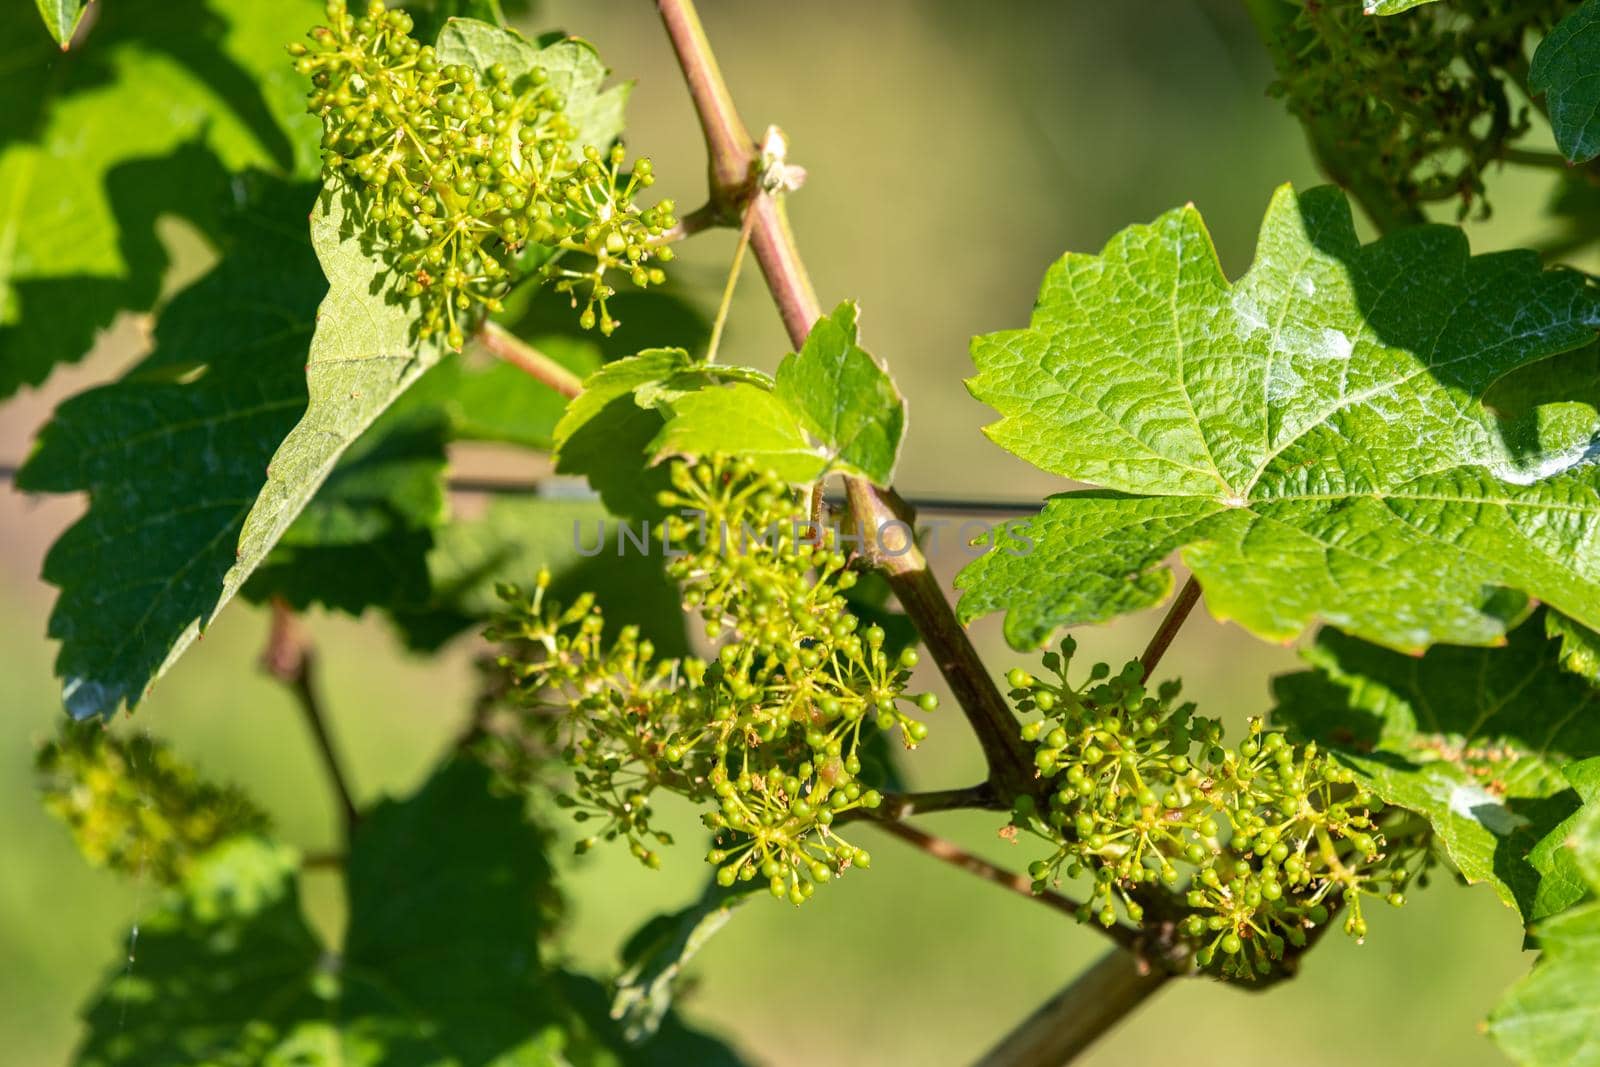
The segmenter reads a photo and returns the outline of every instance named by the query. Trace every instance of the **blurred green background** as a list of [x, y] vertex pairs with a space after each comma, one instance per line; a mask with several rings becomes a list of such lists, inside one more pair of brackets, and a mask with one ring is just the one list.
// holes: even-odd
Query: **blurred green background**
[[[1317, 181], [1298, 127], [1265, 92], [1271, 73], [1239, 4], [1216, 0], [1140, 4], [905, 0], [791, 3], [704, 0], [702, 15], [748, 124], [780, 123], [811, 178], [791, 203], [792, 219], [824, 305], [858, 298], [867, 345], [889, 362], [911, 406], [910, 434], [898, 481], [906, 493], [1036, 498], [1063, 486], [990, 445], [978, 432], [987, 414], [962, 388], [971, 334], [1023, 324], [1044, 267], [1064, 250], [1095, 250], [1116, 230], [1192, 199], [1206, 216], [1230, 275], [1248, 266], [1257, 222], [1274, 185]], [[955, 1065], [969, 1061], [1100, 953], [1105, 942], [1049, 910], [937, 863], [869, 829], [854, 831], [876, 862], [797, 909], [764, 901], [747, 908], [695, 963], [689, 1014], [729, 1036], [758, 1063]], [[1386, 1064], [1502, 1062], [1476, 1026], [1505, 986], [1528, 967], [1516, 918], [1488, 894], [1444, 883], [1375, 915], [1367, 945], [1331, 936], [1296, 981], [1262, 997], [1201, 981], [1166, 989], [1086, 1057], [1090, 1064]], [[125, 930], [156, 892], [89, 869], [34, 801], [30, 755], [61, 713], [44, 629], [53, 594], [37, 577], [45, 547], [82, 507], [76, 500], [28, 498], [0, 490], [0, 672], [9, 712], [0, 728], [0, 1061], [26, 1065], [63, 1063], [77, 1039], [76, 1011], [106, 968], [126, 963]], [[290, 698], [254, 668], [267, 620], [235, 604], [141, 706], [132, 726], [168, 738], [212, 775], [240, 781], [276, 813], [287, 838], [313, 851], [333, 843], [335, 809]], [[410, 790], [465, 716], [472, 641], [434, 662], [408, 658], [379, 621], [313, 616], [335, 728], [362, 798]], [[562, 28], [594, 40], [620, 78], [637, 79], [628, 139], [655, 162], [660, 191], [688, 209], [703, 199], [703, 154], [692, 112], [650, 6], [639, 0], [544, 1], [529, 29]], [[706, 873], [693, 843], [648, 873], [619, 850], [569, 862], [567, 953], [594, 973], [608, 972], [621, 939], [646, 917], [694, 897]], [[1197, 615], [1164, 664], [1206, 709], [1235, 721], [1268, 709], [1268, 675], [1295, 667], [1296, 656]], [[9, 402], [0, 421], [0, 461], [15, 462], [56, 401], [127, 366], [142, 346], [142, 324], [127, 320], [105, 337], [92, 358]], [[1469, 228], [1479, 251], [1537, 240], [1548, 178], [1507, 172], [1491, 187], [1496, 218]], [[749, 266], [721, 349], [727, 358], [772, 368], [787, 347], [754, 268]], [[955, 710], [936, 714], [932, 739], [905, 763], [915, 787], [968, 784], [982, 764]], [[710, 310], [721, 287], [734, 237], [719, 232], [686, 245], [672, 284]], [[924, 824], [1014, 869], [1034, 858], [1026, 845], [1001, 842], [992, 816], [939, 815]], [[1155, 621], [1148, 615], [1079, 633], [1086, 661], [1134, 656]], [[318, 924], [335, 931], [342, 920], [337, 880], [312, 872], [305, 887]], [[204, 266], [179, 228], [168, 227], [181, 277]], [[992, 624], [975, 630], [997, 673], [1012, 662]], [[935, 565], [946, 582], [964, 562], [949, 538]], [[698, 841], [691, 816], [678, 813], [682, 841]]]

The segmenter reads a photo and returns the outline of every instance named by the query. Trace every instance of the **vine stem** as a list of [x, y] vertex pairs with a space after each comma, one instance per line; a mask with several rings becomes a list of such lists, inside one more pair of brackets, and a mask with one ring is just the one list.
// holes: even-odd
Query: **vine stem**
[[1150, 966], [1128, 951], [1112, 950], [1040, 1008], [978, 1061], [979, 1067], [1053, 1067], [1070, 1062], [1158, 990], [1173, 976], [1167, 971]]
[[[820, 304], [798, 251], [781, 198], [762, 191], [753, 172], [760, 155], [734, 104], [692, 0], [654, 0], [683, 74], [706, 141], [712, 202], [723, 206], [725, 216], [737, 217], [735, 206], [743, 202], [751, 248], [792, 345], [798, 351], [821, 314]], [[1029, 788], [1035, 773], [1019, 736], [1012, 713], [971, 644], [920, 550], [912, 543], [896, 556], [878, 552], [872, 560], [884, 573], [901, 604], [914, 623], [982, 745], [995, 786], [1008, 798]], [[861, 478], [846, 478], [847, 495], [859, 527], [874, 541], [884, 527], [910, 522], [910, 512], [891, 490], [880, 490]]]
[[[1054, 891], [1035, 892], [1028, 877], [999, 867], [965, 850], [948, 840], [928, 833], [908, 823], [892, 820], [876, 822], [879, 828], [939, 860], [1075, 918], [1081, 907], [1081, 903]], [[1113, 953], [1128, 960], [1130, 967], [1138, 968], [1141, 964], [1131, 955], [1137, 948], [1137, 932], [1117, 924], [1104, 932], [1122, 946]]]
[[1192, 574], [1184, 584], [1160, 625], [1151, 638], [1140, 660], [1143, 671], [1142, 680], [1148, 680], [1199, 600], [1200, 586]]
[[487, 322], [476, 335], [476, 340], [497, 357], [515, 366], [567, 398], [575, 397], [583, 390], [582, 380], [574, 373], [494, 322]]
[[328, 779], [336, 793], [341, 809], [346, 840], [359, 820], [359, 813], [347, 777], [328, 728], [315, 681], [315, 649], [288, 604], [281, 598], [274, 597], [268, 639], [260, 658], [260, 666], [266, 673], [284, 683], [293, 694], [312, 735]]

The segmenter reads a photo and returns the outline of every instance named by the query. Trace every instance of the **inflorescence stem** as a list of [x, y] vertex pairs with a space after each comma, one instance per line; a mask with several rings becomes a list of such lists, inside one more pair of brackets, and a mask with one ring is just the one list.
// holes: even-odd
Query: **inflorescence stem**
[[288, 604], [280, 598], [274, 598], [268, 641], [260, 657], [261, 668], [268, 674], [282, 682], [291, 690], [311, 732], [329, 781], [337, 796], [341, 809], [346, 840], [359, 819], [359, 813], [342, 764], [328, 729], [315, 683], [315, 651]]

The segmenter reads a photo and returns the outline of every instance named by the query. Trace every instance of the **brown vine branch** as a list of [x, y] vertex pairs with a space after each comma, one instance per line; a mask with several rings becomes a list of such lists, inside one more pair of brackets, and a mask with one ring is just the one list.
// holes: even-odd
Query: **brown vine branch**
[[311, 732], [327, 775], [341, 805], [346, 839], [359, 820], [359, 814], [342, 765], [328, 729], [315, 682], [315, 650], [288, 604], [280, 598], [274, 598], [268, 640], [260, 658], [260, 666], [266, 673], [284, 683], [291, 691]]
[[1172, 977], [1167, 971], [1149, 967], [1129, 952], [1112, 950], [1040, 1008], [978, 1061], [980, 1067], [1055, 1067], [1069, 1062], [1158, 990]]
[[[875, 823], [883, 830], [939, 860], [1075, 918], [1081, 907], [1081, 903], [1054, 891], [1034, 892], [1031, 880], [1023, 875], [1003, 869], [963, 849], [949, 840], [928, 833], [902, 821], [888, 820]], [[1129, 957], [1130, 966], [1142, 966], [1128, 954], [1138, 950], [1138, 932], [1119, 925], [1115, 925], [1101, 930], [1120, 946], [1116, 954]]]
[[1181, 589], [1160, 625], [1151, 638], [1140, 659], [1143, 670], [1143, 679], [1148, 680], [1198, 601], [1201, 590], [1196, 579], [1191, 574]]
[[574, 373], [495, 323], [487, 322], [474, 338], [494, 355], [518, 368], [567, 398], [576, 397], [583, 389], [582, 380]]

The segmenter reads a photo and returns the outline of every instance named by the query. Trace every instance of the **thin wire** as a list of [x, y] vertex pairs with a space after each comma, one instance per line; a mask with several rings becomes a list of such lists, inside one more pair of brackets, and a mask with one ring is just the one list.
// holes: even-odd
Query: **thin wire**
[[[456, 494], [523, 495], [542, 494], [563, 499], [584, 500], [598, 499], [598, 495], [580, 483], [575, 483], [569, 488], [559, 481], [553, 482], [536, 479], [517, 479], [471, 476], [458, 476], [447, 479], [448, 491]], [[947, 514], [1001, 515], [1014, 516], [1031, 515], [1039, 510], [1042, 502], [1035, 500], [978, 499], [954, 496], [902, 494], [904, 501], [919, 511]], [[0, 464], [0, 481], [14, 482], [19, 468], [13, 464]], [[825, 501], [832, 507], [843, 506], [843, 497], [828, 496]]]

